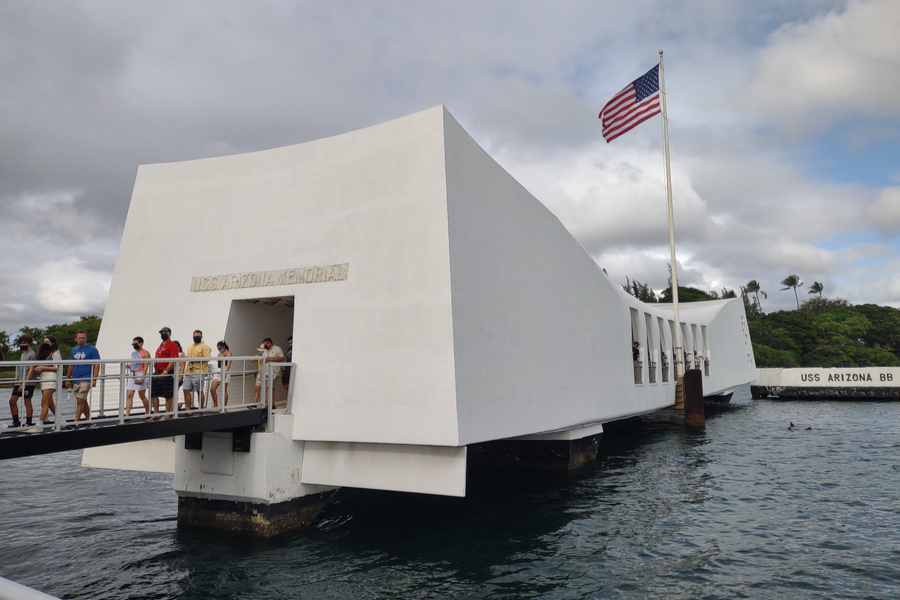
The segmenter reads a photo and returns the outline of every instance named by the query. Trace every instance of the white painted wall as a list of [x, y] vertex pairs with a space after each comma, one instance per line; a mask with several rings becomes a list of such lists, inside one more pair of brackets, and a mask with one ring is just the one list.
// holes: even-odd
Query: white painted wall
[[[674, 403], [674, 381], [648, 383], [649, 357], [658, 362], [658, 348], [647, 348], [647, 318], [672, 319], [671, 307], [641, 304], [612, 283], [554, 215], [490, 158], [442, 107], [341, 136], [263, 152], [139, 168], [98, 346], [105, 357], [128, 356], [133, 335], [144, 335], [151, 353], [158, 343], [158, 328], [169, 325], [183, 343], [195, 327], [203, 330], [210, 346], [227, 334], [235, 354], [248, 353], [267, 335], [283, 347], [291, 317], [283, 303], [269, 309], [244, 299], [293, 297], [294, 361], [299, 364], [290, 438], [316, 443], [316, 459], [307, 465], [316, 483], [427, 491], [437, 489], [426, 480], [441, 459], [450, 487], [437, 493], [459, 493], [464, 454], [452, 449], [480, 441], [558, 432], [651, 411]], [[714, 366], [709, 388], [721, 389], [749, 381], [743, 347], [740, 300], [682, 306], [682, 322], [708, 326]], [[192, 277], [347, 263], [347, 280], [192, 293]], [[630, 308], [635, 308], [645, 370], [643, 384], [633, 384]], [[92, 454], [91, 464], [101, 464], [110, 449]], [[182, 472], [195, 460], [181, 457]], [[373, 469], [381, 456], [384, 470]]]

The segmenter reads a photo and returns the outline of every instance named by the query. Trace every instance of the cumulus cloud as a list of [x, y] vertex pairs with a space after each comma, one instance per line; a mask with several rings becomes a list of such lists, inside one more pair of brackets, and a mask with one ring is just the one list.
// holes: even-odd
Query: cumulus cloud
[[900, 234], [900, 187], [888, 187], [881, 191], [876, 203], [869, 208], [869, 213], [876, 226], [883, 235]]
[[782, 25], [769, 38], [767, 46], [759, 54], [758, 73], [746, 96], [747, 104], [765, 118], [796, 134], [819, 130], [850, 116], [900, 117], [900, 104], [896, 101], [900, 93], [900, 38], [896, 34], [900, 29], [900, 4], [893, 0], [853, 0], [844, 7], [810, 19]]
[[[660, 119], [654, 119], [608, 145], [601, 140], [597, 112], [609, 96], [654, 65], [661, 47], [665, 52], [680, 281], [706, 289], [735, 288], [755, 278], [770, 292], [789, 273], [826, 283], [827, 294], [900, 305], [900, 293], [882, 272], [897, 257], [900, 229], [895, 188], [815, 172], [807, 133], [842, 126], [846, 143], [856, 149], [899, 138], [897, 4], [889, 1], [806, 0], [798, 3], [724, 1], [711, 4], [641, 0], [612, 7], [588, 1], [552, 4], [463, 0], [424, 3], [268, 2], [199, 4], [163, 0], [151, 3], [37, 1], [0, 4], [0, 77], [4, 82], [0, 126], [0, 236], [6, 241], [5, 261], [0, 264], [0, 329], [54, 322], [102, 309], [138, 165], [273, 148], [342, 133], [443, 104], [484, 148], [552, 210], [616, 282], [628, 276], [665, 288], [668, 241]], [[789, 308], [793, 299], [772, 294], [770, 306]]]

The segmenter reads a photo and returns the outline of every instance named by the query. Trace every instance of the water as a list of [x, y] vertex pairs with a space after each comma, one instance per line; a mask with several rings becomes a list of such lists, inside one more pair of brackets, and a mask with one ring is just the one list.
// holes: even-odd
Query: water
[[[470, 477], [467, 499], [343, 489], [308, 531], [277, 541], [255, 541], [229, 535], [176, 528], [176, 502], [170, 476], [79, 468], [80, 452], [0, 462], [0, 575], [66, 598], [318, 598], [895, 598], [900, 596], [900, 461], [900, 403], [751, 401], [746, 387], [735, 395], [733, 408], [708, 420], [704, 433], [688, 433], [676, 414], [666, 411], [607, 428], [597, 462], [569, 475], [507, 473]], [[800, 427], [788, 432], [789, 421]]]

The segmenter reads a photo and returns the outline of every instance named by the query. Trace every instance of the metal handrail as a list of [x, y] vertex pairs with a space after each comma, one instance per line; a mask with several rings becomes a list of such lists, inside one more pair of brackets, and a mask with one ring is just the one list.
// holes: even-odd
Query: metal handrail
[[[297, 368], [295, 363], [271, 362], [269, 368], [260, 368], [259, 364], [248, 367], [261, 358], [257, 356], [219, 356], [201, 357], [104, 359], [41, 361], [0, 361], [0, 368], [43, 366], [56, 366], [56, 414], [53, 428], [59, 432], [64, 424], [62, 409], [64, 384], [76, 381], [65, 372], [67, 367], [77, 365], [90, 367], [90, 377], [78, 377], [77, 381], [90, 380], [93, 384], [88, 402], [92, 412], [97, 407], [97, 414], [84, 422], [93, 423], [125, 423], [139, 420], [163, 418], [178, 418], [181, 413], [196, 415], [226, 411], [225, 394], [228, 378], [241, 377], [240, 404], [232, 404], [231, 408], [238, 406], [242, 408], [268, 406], [269, 418], [267, 427], [271, 429], [272, 415], [291, 411], [294, 396], [293, 389]], [[126, 415], [127, 381], [135, 375], [128, 367], [135, 364], [147, 364], [143, 377], [149, 379], [147, 389], [148, 393], [153, 380], [162, 377], [172, 377], [173, 410], [168, 411], [150, 412]], [[191, 409], [180, 409], [179, 404], [183, 394], [179, 380], [194, 373], [186, 373], [185, 363], [212, 363], [205, 372], [201, 369], [201, 398], [207, 398], [206, 402], [191, 403]], [[291, 367], [287, 393], [287, 407], [274, 409], [275, 389], [277, 369]], [[247, 402], [247, 375], [260, 376], [260, 397], [254, 402]], [[215, 373], [220, 373], [221, 401], [214, 407], [208, 394]], [[164, 375], [155, 375], [153, 366], [160, 363], [176, 363], [176, 368]], [[117, 399], [115, 412], [107, 409], [107, 392], [116, 392], [111, 396]], [[19, 385], [25, 383], [14, 375], [10, 378], [0, 379], [0, 383]], [[36, 387], [43, 381], [39, 378], [27, 381]], [[12, 431], [29, 430], [27, 425], [16, 428], [6, 428]], [[94, 365], [100, 365], [98, 376], [93, 377]], [[72, 401], [71, 386], [66, 396], [68, 403]], [[9, 417], [2, 417], [0, 422], [9, 421]], [[39, 395], [31, 400], [40, 403]], [[225, 363], [229, 363], [232, 367], [226, 371]], [[221, 369], [215, 368], [219, 362], [223, 363]], [[240, 365], [239, 369], [233, 368], [236, 363]], [[112, 385], [119, 387], [108, 389]]]

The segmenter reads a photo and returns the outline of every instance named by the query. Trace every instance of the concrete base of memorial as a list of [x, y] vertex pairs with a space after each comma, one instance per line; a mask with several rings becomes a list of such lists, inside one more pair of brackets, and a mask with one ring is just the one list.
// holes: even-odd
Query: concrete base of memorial
[[471, 468], [511, 468], [541, 471], [564, 472], [576, 469], [596, 459], [602, 434], [602, 425], [596, 425], [558, 432], [473, 444], [468, 447], [468, 463]]
[[273, 504], [265, 504], [194, 497], [180, 495], [178, 499], [178, 508], [177, 521], [179, 526], [198, 527], [265, 537], [273, 537], [300, 530], [310, 525], [335, 494], [336, 490], [323, 492]]
[[335, 493], [337, 487], [305, 484], [301, 481], [301, 469], [305, 448], [305, 442], [291, 440], [294, 415], [275, 414], [268, 431], [255, 431], [249, 437], [249, 446], [243, 436], [227, 432], [208, 432], [189, 440], [183, 436], [176, 438], [174, 487], [178, 497], [178, 524], [186, 526], [196, 526], [266, 536], [275, 536], [302, 528], [310, 524]]

